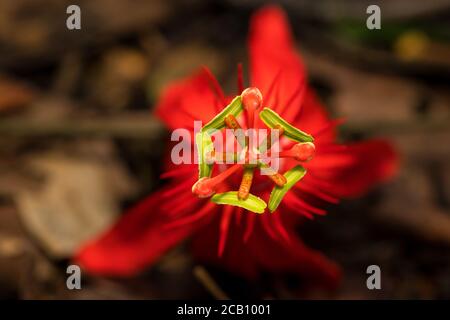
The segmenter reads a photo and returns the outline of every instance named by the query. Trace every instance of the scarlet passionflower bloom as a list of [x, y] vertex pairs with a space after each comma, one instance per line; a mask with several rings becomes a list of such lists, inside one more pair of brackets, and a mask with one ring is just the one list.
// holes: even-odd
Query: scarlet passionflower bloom
[[[335, 129], [340, 121], [330, 120], [311, 88], [307, 84], [304, 66], [301, 59], [295, 51], [291, 33], [284, 13], [277, 7], [270, 6], [259, 10], [251, 20], [249, 43], [251, 88], [258, 88], [263, 97], [244, 102], [246, 96], [242, 95], [243, 104], [258, 108], [261, 101], [291, 125], [314, 136], [314, 144], [304, 146], [301, 152], [309, 153], [304, 157], [287, 157], [283, 159], [279, 173], [283, 173], [297, 165], [299, 160], [308, 173], [287, 192], [275, 212], [253, 213], [239, 207], [228, 205], [219, 205], [206, 199], [196, 197], [192, 191], [198, 195], [210, 196], [204, 185], [192, 188], [199, 178], [197, 164], [175, 166], [170, 160], [166, 162], [166, 173], [162, 176], [171, 180], [162, 188], [128, 211], [113, 228], [99, 238], [83, 247], [74, 259], [90, 273], [123, 276], [133, 275], [153, 263], [169, 249], [190, 236], [193, 254], [199, 261], [220, 266], [232, 272], [254, 279], [262, 272], [283, 272], [296, 273], [311, 283], [334, 287], [340, 278], [340, 271], [337, 265], [318, 252], [307, 247], [297, 235], [296, 228], [303, 219], [327, 213], [320, 207], [325, 203], [337, 203], [339, 198], [358, 196], [366, 192], [371, 186], [392, 176], [396, 172], [397, 160], [395, 152], [387, 142], [376, 140], [342, 146], [336, 143]], [[168, 86], [164, 92], [156, 109], [156, 115], [171, 129], [186, 128], [194, 135], [193, 120], [200, 120], [205, 124], [215, 117], [235, 97], [226, 97], [209, 71], [204, 69], [192, 76]], [[267, 201], [274, 186], [274, 182], [254, 172], [251, 190]], [[232, 175], [215, 183], [213, 193], [238, 189], [243, 174], [232, 168]], [[216, 174], [222, 174], [234, 166], [222, 165]], [[243, 88], [242, 73], [238, 75], [239, 96]], [[253, 127], [261, 128], [265, 125], [257, 116]], [[247, 110], [246, 127], [250, 124]]]

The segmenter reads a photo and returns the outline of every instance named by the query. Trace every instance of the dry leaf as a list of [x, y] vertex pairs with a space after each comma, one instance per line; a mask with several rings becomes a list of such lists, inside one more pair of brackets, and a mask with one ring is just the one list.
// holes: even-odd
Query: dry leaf
[[135, 186], [121, 165], [116, 161], [103, 162], [92, 158], [67, 156], [62, 153], [49, 153], [33, 158], [30, 162], [31, 168], [43, 175], [43, 181], [38, 188], [21, 190], [16, 196], [16, 200], [22, 220], [27, 228], [40, 242], [49, 254], [55, 257], [69, 257], [84, 242], [91, 239], [111, 225], [116, 219], [121, 210], [119, 203], [120, 199], [132, 192]]

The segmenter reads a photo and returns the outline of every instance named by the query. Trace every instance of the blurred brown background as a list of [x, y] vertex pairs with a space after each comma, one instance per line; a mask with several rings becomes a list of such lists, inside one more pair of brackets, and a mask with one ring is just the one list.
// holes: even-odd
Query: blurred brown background
[[[0, 0], [0, 299], [159, 298], [211, 298], [210, 293], [187, 251], [181, 246], [170, 252], [157, 265], [138, 277], [124, 280], [84, 277], [82, 291], [68, 291], [65, 285], [66, 267], [75, 248], [110, 225], [125, 208], [156, 188], [159, 184], [160, 164], [167, 132], [149, 111], [156, 101], [161, 88], [170, 81], [188, 74], [203, 64], [209, 66], [229, 92], [234, 88], [237, 62], [247, 63], [245, 40], [250, 13], [266, 2], [257, 0], [228, 0], [216, 1], [182, 0], [116, 1]], [[269, 276], [258, 284], [250, 283], [219, 270], [204, 269], [230, 297], [273, 298], [426, 298], [450, 298], [450, 121], [450, 1], [393, 0], [389, 1], [301, 1], [288, 0], [280, 2], [288, 13], [313, 83], [333, 115], [348, 119], [341, 131], [343, 141], [376, 136], [392, 139], [402, 156], [402, 169], [397, 179], [375, 190], [365, 197], [332, 207], [328, 216], [305, 224], [301, 231], [306, 243], [324, 252], [340, 264], [345, 272], [342, 286], [335, 292], [305, 291], [295, 279]], [[365, 26], [366, 6], [377, 3], [382, 9], [382, 30], [369, 31]], [[82, 12], [82, 30], [69, 32], [66, 27], [66, 7], [78, 3]], [[380, 265], [382, 272], [382, 290], [369, 291], [366, 287], [366, 267], [372, 264]]]

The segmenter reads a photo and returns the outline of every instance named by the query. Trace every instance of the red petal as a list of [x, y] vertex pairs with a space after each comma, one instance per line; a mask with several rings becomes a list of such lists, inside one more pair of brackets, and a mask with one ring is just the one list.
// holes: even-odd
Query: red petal
[[[252, 19], [250, 29], [249, 48], [250, 56], [252, 85], [258, 87], [262, 92], [265, 100], [264, 104], [272, 108], [293, 125], [307, 132], [316, 132], [329, 124], [327, 113], [312, 90], [307, 85], [305, 69], [300, 57], [296, 53], [287, 19], [283, 11], [275, 6], [269, 6], [255, 13]], [[326, 132], [322, 133], [318, 142], [324, 141], [329, 142], [335, 138], [334, 127]], [[270, 97], [266, 96], [270, 90]]]
[[[251, 80], [252, 86], [258, 87], [262, 92], [264, 99], [264, 105], [268, 106], [279, 112], [285, 107], [289, 100], [296, 92], [301, 85], [305, 83], [305, 72], [303, 64], [295, 51], [290, 29], [284, 12], [279, 8], [275, 6], [269, 6], [260, 10], [252, 17], [250, 26], [249, 47]], [[291, 121], [298, 111], [303, 97], [297, 93], [290, 107], [280, 114], [288, 121]], [[272, 84], [275, 86], [270, 97], [266, 96]], [[279, 76], [274, 84], [274, 80], [278, 73]], [[276, 100], [278, 105], [273, 105]]]
[[[164, 227], [175, 220], [171, 218], [178, 215], [169, 215], [167, 209], [162, 208], [162, 190], [150, 196], [128, 211], [111, 230], [96, 240], [82, 247], [76, 256], [74, 260], [89, 272], [101, 274], [123, 276], [133, 275], [152, 263], [170, 248], [178, 243], [195, 231], [200, 224], [186, 224], [178, 228], [168, 229]], [[189, 214], [196, 211], [200, 202], [194, 198], [189, 210], [179, 214]]]
[[[329, 164], [332, 169], [327, 171], [325, 179], [330, 189], [323, 191], [328, 191], [332, 194], [341, 197], [356, 197], [361, 195], [368, 191], [374, 184], [384, 181], [390, 178], [397, 172], [399, 159], [397, 154], [392, 146], [388, 142], [380, 140], [372, 140], [348, 145], [344, 153], [345, 154], [352, 157], [352, 161], [337, 167], [332, 158], [328, 158]], [[313, 170], [311, 167], [311, 172], [315, 175], [320, 176], [320, 170]], [[339, 159], [342, 155], [336, 154], [336, 159]], [[320, 155], [316, 159], [320, 161]]]
[[[281, 273], [289, 272], [296, 273], [309, 283], [333, 288], [338, 284], [340, 277], [340, 270], [336, 265], [321, 254], [305, 246], [291, 228], [286, 228], [285, 238], [289, 238], [289, 241], [276, 241], [266, 233], [260, 216], [255, 216], [253, 233], [245, 243], [243, 239], [247, 224], [229, 226], [227, 244], [221, 258], [217, 255], [217, 248], [219, 240], [218, 232], [220, 220], [220, 216], [214, 218], [214, 224], [204, 228], [194, 236], [192, 243], [193, 250], [195, 257], [204, 263], [213, 264], [245, 277], [254, 278], [264, 271], [268, 272]], [[276, 226], [279, 221], [269, 221]], [[280, 210], [277, 214], [283, 214]], [[275, 219], [274, 216], [267, 219]], [[254, 213], [246, 213], [250, 215]]]
[[[301, 112], [291, 123], [295, 126], [306, 132], [313, 134], [314, 133], [321, 133], [316, 138], [314, 143], [316, 144], [330, 143], [334, 141], [336, 137], [335, 127], [332, 125], [334, 120], [329, 119], [327, 112], [314, 91], [310, 88], [308, 88], [305, 93], [304, 99]], [[328, 130], [321, 132], [324, 128], [328, 128]]]
[[192, 129], [194, 120], [201, 120], [204, 124], [214, 117], [217, 111], [215, 106], [219, 103], [215, 93], [210, 86], [212, 86], [209, 75], [204, 70], [202, 70], [189, 77], [171, 84], [165, 89], [156, 108], [156, 113], [166, 124], [170, 129], [185, 128]]

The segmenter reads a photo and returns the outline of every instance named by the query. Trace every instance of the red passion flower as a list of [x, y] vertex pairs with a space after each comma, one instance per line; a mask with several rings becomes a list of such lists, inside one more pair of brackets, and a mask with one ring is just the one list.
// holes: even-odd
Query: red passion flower
[[[169, 249], [189, 237], [193, 254], [198, 261], [220, 266], [234, 273], [254, 279], [262, 272], [294, 272], [310, 283], [332, 287], [338, 283], [340, 271], [337, 265], [318, 252], [307, 247], [298, 236], [296, 228], [303, 219], [327, 213], [321, 207], [326, 203], [337, 203], [340, 198], [362, 195], [373, 185], [390, 177], [396, 172], [397, 155], [387, 142], [375, 140], [345, 145], [337, 144], [335, 130], [340, 121], [330, 119], [313, 91], [308, 85], [302, 60], [295, 51], [292, 37], [284, 12], [277, 7], [270, 6], [260, 10], [252, 17], [248, 43], [249, 51], [251, 87], [244, 90], [242, 68], [238, 67], [238, 96], [226, 96], [211, 73], [205, 68], [191, 76], [168, 86], [163, 93], [156, 108], [156, 115], [172, 130], [185, 127], [194, 136], [194, 120], [216, 125], [215, 129], [243, 127], [280, 129], [280, 171], [265, 177], [252, 166], [245, 164], [200, 166], [200, 178], [197, 164], [176, 165], [168, 160], [163, 178], [169, 179], [168, 183], [131, 209], [107, 232], [80, 249], [74, 260], [90, 273], [121, 276], [133, 275], [152, 264]], [[236, 100], [244, 116], [239, 121], [229, 109]]]

